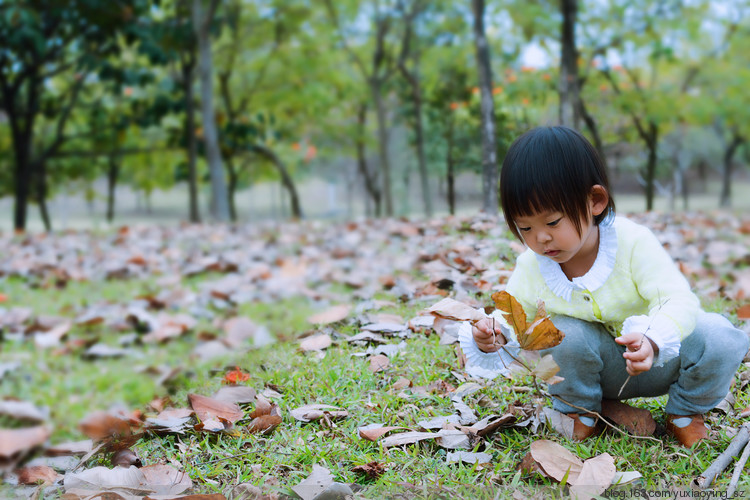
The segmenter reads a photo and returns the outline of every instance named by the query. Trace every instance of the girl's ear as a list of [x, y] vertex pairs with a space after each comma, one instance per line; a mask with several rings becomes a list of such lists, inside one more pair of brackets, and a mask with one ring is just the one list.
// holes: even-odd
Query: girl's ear
[[592, 216], [598, 216], [605, 210], [609, 202], [609, 196], [607, 190], [601, 185], [593, 185], [589, 194], [589, 208]]

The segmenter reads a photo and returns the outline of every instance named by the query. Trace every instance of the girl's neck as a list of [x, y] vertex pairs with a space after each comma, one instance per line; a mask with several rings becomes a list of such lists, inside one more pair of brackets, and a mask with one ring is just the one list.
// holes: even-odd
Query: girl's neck
[[599, 229], [597, 225], [591, 224], [587, 232], [583, 235], [584, 239], [583, 245], [573, 258], [561, 264], [561, 270], [570, 281], [574, 278], [584, 276], [592, 267], [597, 258], [599, 246]]

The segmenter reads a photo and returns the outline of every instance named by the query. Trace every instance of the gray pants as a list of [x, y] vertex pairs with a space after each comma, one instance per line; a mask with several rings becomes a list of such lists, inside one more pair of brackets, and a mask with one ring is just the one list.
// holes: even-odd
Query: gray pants
[[549, 386], [549, 391], [553, 396], [553, 408], [564, 413], [581, 413], [580, 409], [572, 407], [554, 396], [586, 410], [600, 412], [602, 399], [627, 399], [637, 397], [650, 397], [668, 394], [669, 399], [665, 409], [668, 414], [683, 415], [702, 414], [712, 409], [726, 396], [734, 375], [748, 350], [749, 337], [718, 313], [701, 313], [694, 331], [682, 341], [678, 357], [631, 378], [618, 398], [618, 393], [628, 376], [623, 355], [625, 347], [616, 343], [613, 338], [601, 325], [563, 316], [553, 317], [553, 323], [566, 334], [561, 344], [541, 353], [551, 353], [560, 368], [558, 375], [566, 380]]

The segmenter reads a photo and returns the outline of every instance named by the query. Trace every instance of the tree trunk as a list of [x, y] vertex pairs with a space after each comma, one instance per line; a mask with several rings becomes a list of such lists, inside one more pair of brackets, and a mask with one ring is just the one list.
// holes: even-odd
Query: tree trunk
[[472, 0], [474, 18], [473, 27], [477, 64], [479, 75], [479, 86], [481, 94], [481, 117], [483, 198], [482, 211], [495, 217], [498, 213], [498, 189], [497, 150], [494, 117], [494, 105], [492, 93], [492, 79], [489, 48], [486, 37], [484, 23], [485, 0]]
[[455, 119], [453, 114], [451, 114], [449, 120], [449, 127], [447, 137], [447, 158], [446, 156], [447, 170], [446, 178], [447, 186], [447, 199], [450, 215], [455, 215], [455, 170], [454, 147], [455, 140], [454, 135], [454, 127]]
[[648, 158], [646, 168], [646, 174], [645, 178], [646, 182], [646, 211], [652, 211], [654, 202], [655, 178], [656, 170], [658, 158], [657, 154], [658, 140], [658, 126], [653, 122], [649, 122], [649, 129], [647, 137], [644, 138], [648, 149]]
[[733, 165], [733, 158], [737, 150], [744, 142], [744, 138], [735, 131], [732, 138], [724, 152], [722, 176], [722, 188], [720, 196], [720, 207], [725, 208], [731, 207], [731, 185]]
[[367, 103], [363, 103], [358, 107], [357, 120], [358, 132], [356, 142], [356, 149], [358, 170], [363, 179], [365, 188], [374, 205], [375, 216], [379, 218], [382, 214], [381, 199], [381, 193], [377, 186], [376, 181], [370, 173], [367, 164], [364, 138], [366, 130], [367, 107]]
[[30, 137], [23, 137], [18, 144], [14, 139], [14, 148], [16, 149], [15, 168], [14, 176], [15, 180], [14, 195], [14, 228], [16, 232], [21, 232], [25, 231], [30, 190], [31, 190], [32, 174], [30, 156]]
[[214, 219], [221, 222], [229, 220], [229, 208], [225, 175], [219, 146], [217, 125], [215, 119], [213, 99], [213, 71], [212, 52], [209, 29], [218, 0], [211, 0], [208, 11], [203, 10], [203, 0], [193, 0], [193, 24], [198, 42], [199, 52], [199, 75], [201, 83], [201, 96], [202, 118], [205, 147], [209, 168], [212, 189], [211, 212]]
[[193, 83], [195, 65], [195, 61], [191, 54], [187, 59], [183, 60], [182, 68], [183, 86], [186, 102], [185, 133], [185, 138], [188, 149], [188, 176], [189, 198], [189, 219], [191, 223], [200, 223], [200, 217], [198, 195], [197, 162], [197, 148], [195, 118], [194, 88]]
[[119, 175], [120, 167], [120, 160], [118, 156], [114, 154], [110, 154], [107, 176], [107, 182], [108, 188], [107, 193], [107, 206], [106, 217], [108, 222], [112, 223], [114, 218], [115, 206], [116, 187]]
[[[608, 163], [600, 133], [595, 119], [589, 112], [580, 96], [580, 84], [577, 89], [579, 93], [578, 100], [579, 105], [578, 108], [580, 115], [591, 135], [594, 147], [595, 147], [606, 170], [610, 175]], [[612, 180], [611, 175], [609, 180]]]
[[42, 161], [33, 164], [32, 172], [36, 175], [34, 175], [36, 186], [36, 200], [39, 206], [40, 214], [46, 232], [52, 232], [52, 225], [50, 216], [46, 201], [47, 195], [46, 163]]
[[560, 124], [566, 126], [578, 129], [580, 120], [579, 105], [579, 85], [575, 29], [577, 13], [577, 0], [561, 0], [560, 4], [563, 21], [561, 27], [561, 55], [560, 76], [558, 84], [559, 100], [559, 116]]
[[389, 157], [388, 136], [386, 113], [385, 106], [379, 81], [373, 78], [370, 85], [376, 108], [379, 153], [382, 173], [383, 173], [381, 190], [384, 194], [385, 208], [385, 216], [392, 217], [394, 213], [393, 206], [391, 182], [391, 170]]
[[228, 197], [230, 216], [230, 220], [233, 222], [237, 222], [237, 214], [235, 197], [239, 179], [238, 172], [232, 160], [228, 158], [226, 160], [229, 179], [228, 180]]
[[429, 180], [426, 163], [424, 143], [424, 132], [422, 116], [422, 91], [420, 82], [417, 75], [414, 80], [413, 87], [414, 112], [417, 155], [424, 210], [426, 217], [433, 217], [432, 199], [429, 189]]
[[294, 218], [301, 219], [303, 216], [296, 188], [287, 168], [281, 159], [276, 155], [274, 151], [265, 146], [258, 145], [254, 146], [255, 153], [256, 152], [271, 162], [278, 170], [281, 176], [283, 186], [286, 190], [290, 198], [291, 213]]

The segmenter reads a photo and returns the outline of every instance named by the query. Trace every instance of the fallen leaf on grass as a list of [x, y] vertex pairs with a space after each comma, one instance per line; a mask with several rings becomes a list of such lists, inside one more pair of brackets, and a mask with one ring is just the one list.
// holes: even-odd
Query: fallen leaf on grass
[[544, 407], [543, 412], [546, 423], [556, 431], [568, 439], [572, 439], [574, 430], [574, 419], [549, 407]]
[[69, 472], [65, 474], [64, 483], [66, 492], [77, 491], [87, 491], [91, 493], [110, 490], [126, 489], [129, 494], [137, 493], [144, 494], [177, 495], [192, 487], [192, 482], [187, 474], [167, 465], [160, 464], [139, 468], [132, 466], [128, 468], [118, 467], [111, 469], [100, 466], [78, 472]]
[[226, 373], [222, 380], [222, 383], [236, 385], [241, 382], [249, 381], [250, 375], [244, 372], [238, 366], [234, 369]]
[[425, 311], [439, 318], [455, 321], [468, 321], [474, 323], [485, 318], [486, 315], [474, 308], [466, 304], [451, 298], [445, 298], [435, 304]]
[[93, 448], [93, 441], [89, 439], [80, 441], [60, 443], [56, 445], [50, 446], [45, 449], [45, 456], [64, 456], [68, 455], [81, 456], [88, 454]]
[[233, 423], [245, 416], [243, 411], [236, 403], [229, 403], [212, 398], [195, 394], [189, 394], [188, 398], [190, 406], [195, 412], [198, 418], [202, 421], [214, 419], [222, 419], [227, 421]]
[[254, 401], [257, 394], [255, 389], [251, 387], [243, 385], [231, 385], [222, 387], [212, 396], [215, 400], [229, 403], [249, 403]]
[[56, 326], [50, 330], [43, 333], [37, 333], [34, 337], [34, 341], [37, 348], [46, 348], [58, 346], [70, 330], [72, 326], [72, 322], [66, 322]]
[[343, 498], [348, 495], [353, 495], [354, 493], [349, 486], [344, 484], [335, 482], [333, 476], [328, 469], [315, 464], [310, 475], [298, 485], [292, 487], [292, 490], [304, 500], [312, 500], [316, 498]]
[[376, 373], [385, 370], [389, 366], [390, 362], [387, 356], [380, 354], [369, 357], [369, 364], [368, 368], [372, 373]]
[[24, 401], [4, 400], [0, 402], [0, 415], [4, 415], [12, 418], [16, 420], [38, 423], [47, 421], [49, 417], [49, 409], [45, 408], [40, 408], [29, 402]]
[[591, 458], [583, 462], [582, 468], [575, 482], [570, 489], [571, 497], [581, 500], [587, 500], [599, 496], [611, 485], [616, 473], [616, 468], [614, 464], [614, 458], [610, 455], [605, 453]]
[[404, 377], [400, 377], [395, 383], [391, 385], [391, 389], [397, 391], [404, 389], [413, 385], [411, 381], [408, 379]]
[[309, 422], [323, 418], [325, 416], [332, 420], [337, 420], [345, 418], [349, 415], [347, 411], [334, 406], [323, 404], [308, 404], [290, 411], [291, 416], [297, 420], [304, 422]]
[[132, 432], [129, 420], [121, 416], [104, 411], [96, 411], [83, 419], [79, 424], [79, 428], [83, 434], [95, 441], [126, 436], [130, 436]]
[[538, 440], [531, 443], [530, 450], [531, 457], [540, 466], [547, 476], [552, 478], [559, 482], [567, 476], [567, 484], [574, 484], [583, 467], [583, 462], [570, 451], [558, 444], [548, 440]]
[[114, 453], [110, 461], [113, 466], [129, 467], [132, 466], [141, 467], [142, 465], [140, 458], [136, 455], [134, 451], [129, 448], [124, 448], [126, 449], [119, 450]]
[[457, 463], [461, 462], [482, 464], [491, 462], [492, 457], [489, 453], [475, 452], [458, 451], [456, 452], [448, 452], [446, 456], [446, 463]]
[[356, 473], [365, 475], [369, 480], [375, 480], [382, 476], [386, 471], [385, 464], [378, 462], [373, 461], [366, 464], [361, 465], [353, 467], [351, 471]]
[[532, 443], [529, 452], [521, 464], [521, 468], [528, 471], [536, 471], [559, 482], [565, 481], [570, 487], [571, 496], [580, 500], [592, 498], [601, 494], [611, 485], [616, 476], [616, 470], [613, 457], [606, 453], [598, 455], [584, 461], [562, 446], [549, 440], [539, 440]]
[[332, 345], [332, 340], [329, 335], [324, 333], [305, 338], [300, 343], [300, 349], [305, 352], [314, 351], [322, 351], [326, 349]]
[[521, 348], [525, 350], [540, 350], [550, 348], [560, 344], [565, 335], [556, 328], [546, 313], [543, 302], [539, 302], [536, 317], [532, 323], [528, 325], [526, 314], [520, 303], [507, 291], [495, 292], [492, 297], [497, 309], [501, 310], [508, 323], [514, 329]]
[[743, 320], [750, 320], [750, 304], [746, 304], [738, 308], [736, 312], [738, 319]]
[[471, 447], [468, 435], [459, 430], [449, 429], [443, 429], [436, 433], [411, 431], [390, 436], [381, 441], [383, 447], [386, 448], [411, 444], [426, 440], [435, 440], [441, 447], [449, 449], [458, 449], [456, 448], [469, 449]]
[[394, 430], [405, 429], [404, 427], [394, 426], [384, 426], [378, 423], [370, 424], [358, 428], [358, 434], [363, 438], [370, 441], [377, 441], [381, 437], [390, 432]]
[[326, 310], [308, 317], [307, 321], [313, 324], [319, 324], [321, 325], [333, 323], [341, 321], [347, 317], [352, 307], [344, 303], [339, 305], [334, 306]]
[[278, 405], [272, 403], [261, 394], [256, 395], [256, 409], [248, 416], [253, 419], [247, 427], [247, 431], [251, 433], [257, 433], [270, 434], [282, 421], [281, 413]]
[[55, 483], [62, 478], [62, 475], [58, 474], [52, 467], [42, 465], [38, 466], [29, 466], [16, 470], [15, 473], [18, 477], [19, 484], [30, 485], [36, 485], [40, 484], [45, 485], [50, 485]]
[[503, 415], [493, 415], [486, 417], [466, 428], [471, 432], [481, 437], [486, 437], [490, 435], [500, 428], [512, 426], [517, 420], [516, 416], [510, 413], [507, 413]]
[[602, 416], [625, 428], [629, 432], [634, 435], [641, 436], [652, 436], [656, 428], [656, 424], [649, 410], [642, 408], [633, 407], [620, 401], [603, 399], [601, 412]]

